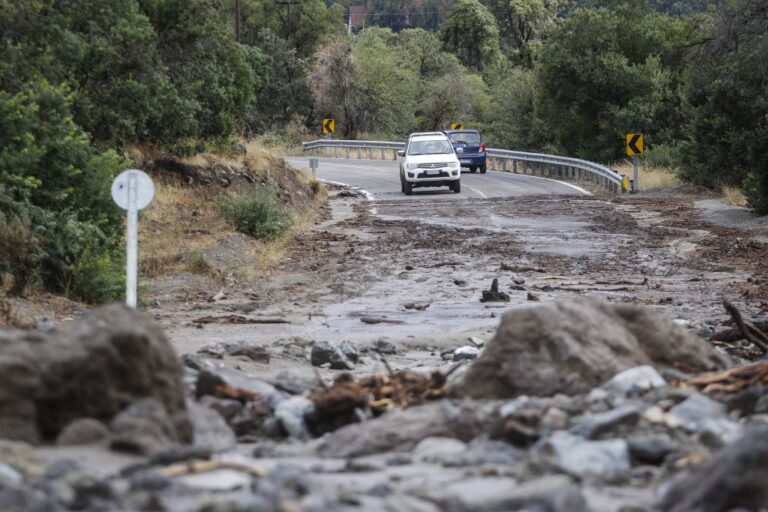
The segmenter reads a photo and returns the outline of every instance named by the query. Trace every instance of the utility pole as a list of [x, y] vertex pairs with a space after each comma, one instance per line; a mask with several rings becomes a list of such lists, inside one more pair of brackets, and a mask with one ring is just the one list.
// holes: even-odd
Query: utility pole
[[236, 40], [239, 44], [241, 41], [241, 0], [235, 0], [235, 30]]
[[287, 29], [286, 40], [290, 40], [291, 34], [291, 14], [290, 16], [291, 9], [291, 5], [297, 5], [301, 2], [298, 0], [275, 0], [275, 5], [285, 5], [287, 10], [286, 21]]

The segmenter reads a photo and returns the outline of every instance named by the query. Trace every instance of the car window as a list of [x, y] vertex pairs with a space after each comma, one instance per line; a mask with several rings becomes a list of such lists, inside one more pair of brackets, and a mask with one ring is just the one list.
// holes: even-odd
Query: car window
[[408, 152], [409, 155], [419, 155], [444, 154], [453, 153], [453, 148], [449, 142], [445, 140], [428, 140], [426, 141], [412, 141], [409, 147]]
[[450, 139], [453, 143], [476, 144], [480, 144], [481, 140], [480, 134], [476, 132], [458, 132], [449, 134]]

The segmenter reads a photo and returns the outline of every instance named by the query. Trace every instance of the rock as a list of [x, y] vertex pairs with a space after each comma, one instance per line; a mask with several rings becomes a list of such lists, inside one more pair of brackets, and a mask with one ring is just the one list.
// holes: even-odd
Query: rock
[[357, 364], [359, 360], [359, 351], [355, 345], [348, 341], [344, 341], [340, 344], [339, 348], [346, 358], [353, 363]]
[[713, 450], [716, 450], [739, 439], [743, 433], [743, 427], [739, 424], [726, 418], [710, 418], [702, 422], [698, 429], [698, 437], [702, 444]]
[[628, 404], [605, 412], [586, 415], [577, 420], [570, 432], [588, 439], [596, 439], [604, 434], [612, 432], [618, 425], [632, 425], [637, 423], [641, 416], [641, 408], [635, 405]]
[[466, 286], [467, 284], [467, 282], [465, 280], [461, 279], [454, 279], [453, 282], [456, 286]]
[[313, 343], [311, 353], [311, 362], [313, 366], [322, 366], [329, 363], [331, 369], [344, 370], [350, 370], [354, 369], [354, 365], [349, 361], [341, 350], [327, 341], [317, 341]]
[[199, 371], [208, 366], [206, 362], [199, 354], [186, 353], [181, 356], [182, 362], [184, 366], [193, 370]]
[[486, 435], [482, 435], [472, 440], [466, 447], [464, 451], [442, 457], [443, 466], [450, 467], [479, 466], [488, 464], [497, 465], [515, 466], [527, 458], [527, 453], [503, 441], [491, 439]]
[[304, 441], [310, 439], [310, 434], [305, 419], [306, 415], [312, 414], [315, 406], [311, 400], [303, 397], [294, 397], [285, 400], [278, 405], [275, 411], [275, 416], [279, 419], [289, 436]]
[[226, 350], [229, 355], [234, 356], [243, 356], [255, 362], [264, 363], [269, 363], [271, 358], [270, 354], [265, 347], [253, 345], [241, 344], [228, 346]]
[[750, 510], [760, 510], [768, 507], [768, 488], [765, 484], [768, 480], [768, 426], [763, 425], [750, 428], [741, 439], [721, 449], [708, 460], [699, 465], [672, 483], [662, 494], [660, 509], [665, 512], [726, 512], [739, 508]]
[[[240, 488], [249, 488], [251, 484], [253, 477], [247, 473], [230, 469], [220, 469], [203, 473], [185, 475], [175, 479], [188, 487], [210, 491], [222, 492]], [[227, 507], [219, 510], [234, 510], [231, 508]], [[204, 510], [211, 510], [209, 507]], [[243, 510], [238, 508], [237, 510]]]
[[436, 437], [438, 436], [424, 439], [418, 443], [412, 452], [415, 459], [426, 462], [439, 461], [446, 457], [462, 453], [467, 450], [467, 444], [459, 440], [448, 437]]
[[69, 445], [82, 445], [94, 443], [102, 441], [109, 437], [110, 432], [107, 426], [97, 420], [90, 418], [80, 418], [67, 425], [61, 432], [56, 440], [56, 444], [60, 446]]
[[532, 292], [528, 292], [527, 296], [527, 300], [536, 302], [540, 301], [540, 296]]
[[656, 369], [651, 366], [644, 365], [628, 369], [618, 373], [601, 387], [605, 390], [615, 394], [624, 396], [633, 392], [641, 392], [656, 388], [665, 386], [666, 382]]
[[216, 359], [222, 359], [227, 352], [226, 346], [222, 342], [217, 342], [219, 343], [204, 345], [198, 349], [197, 353], [209, 356]]
[[223, 417], [217, 411], [198, 404], [190, 400], [187, 405], [194, 430], [193, 446], [215, 453], [229, 450], [235, 447], [237, 442], [236, 437], [233, 431], [228, 425]]
[[498, 279], [494, 278], [492, 282], [491, 289], [482, 291], [482, 297], [479, 302], [510, 302], [510, 296], [504, 292], [500, 292], [499, 289]]
[[388, 355], [393, 355], [397, 353], [397, 349], [393, 344], [389, 342], [384, 339], [377, 339], [373, 346], [373, 350], [381, 354]]
[[470, 360], [476, 359], [479, 353], [480, 352], [478, 348], [470, 346], [464, 346], [453, 350], [452, 357], [453, 361]]
[[0, 437], [35, 442], [42, 440], [53, 441], [65, 426], [79, 418], [92, 418], [108, 424], [123, 408], [145, 398], [153, 398], [162, 406], [174, 422], [179, 441], [191, 441], [192, 431], [185, 411], [183, 369], [177, 356], [160, 328], [145, 315], [122, 305], [114, 304], [96, 309], [81, 319], [67, 323], [51, 332], [0, 329], [0, 425]]
[[19, 484], [23, 481], [23, 476], [19, 472], [9, 465], [3, 462], [0, 462], [0, 489], [7, 487], [13, 486]]
[[317, 388], [318, 384], [316, 376], [312, 376], [297, 372], [289, 372], [285, 371], [280, 373], [269, 381], [276, 389], [292, 395], [300, 395]]
[[244, 407], [243, 403], [238, 400], [214, 397], [215, 396], [205, 395], [200, 398], [199, 404], [213, 410], [220, 414], [226, 421], [229, 421], [237, 415]]
[[273, 409], [280, 402], [285, 399], [284, 395], [268, 382], [264, 381], [230, 368], [206, 369], [198, 373], [197, 380], [195, 384], [195, 396], [198, 400], [207, 395], [218, 396], [220, 387], [228, 387], [253, 396], [261, 406]]
[[576, 512], [590, 512], [578, 487], [566, 476], [546, 476], [520, 484], [510, 477], [472, 477], [452, 483], [435, 490], [433, 498], [446, 510], [466, 512], [517, 511]]
[[477, 349], [483, 348], [483, 347], [485, 343], [481, 338], [475, 336], [471, 336], [470, 338], [469, 336], [469, 340]]
[[147, 398], [133, 404], [117, 415], [110, 425], [112, 433], [110, 445], [115, 450], [148, 455], [172, 447], [178, 442], [178, 434], [172, 420], [160, 403], [156, 399]]
[[667, 416], [673, 420], [680, 422], [684, 427], [692, 431], [696, 431], [700, 429], [706, 420], [724, 418], [727, 413], [727, 409], [725, 405], [712, 399], [705, 395], [697, 393], [678, 404], [668, 411]]
[[26, 477], [35, 478], [43, 474], [45, 470], [46, 461], [36, 453], [33, 450], [28, 444], [21, 442], [11, 441], [0, 439], [0, 461], [12, 467]]
[[615, 439], [599, 441], [586, 441], [582, 438], [568, 433], [557, 432], [549, 438], [543, 440], [533, 448], [533, 459], [539, 466], [556, 468], [578, 478], [595, 478], [607, 481], [620, 481], [628, 475], [630, 468], [629, 449], [626, 441], [619, 439]]
[[701, 369], [725, 367], [725, 360], [712, 347], [651, 309], [633, 305], [608, 303], [591, 299], [550, 303], [538, 307], [514, 310], [505, 315], [494, 337], [466, 373], [459, 390], [476, 398], [506, 398], [520, 395], [549, 396], [559, 393], [574, 395], [588, 392], [622, 371], [639, 365], [673, 366], [679, 362]]
[[353, 457], [394, 450], [410, 450], [425, 438], [438, 436], [455, 438], [466, 442], [483, 433], [495, 412], [493, 405], [467, 400], [454, 403], [448, 400], [391, 412], [377, 418], [365, 422], [348, 425], [328, 435], [319, 449], [323, 456], [344, 457]]
[[660, 465], [667, 456], [681, 447], [667, 435], [660, 434], [658, 435], [635, 436], [627, 439], [631, 458], [643, 464]]
[[549, 407], [541, 418], [539, 424], [540, 427], [545, 430], [550, 432], [558, 430], [563, 430], [568, 427], [569, 419], [569, 415], [561, 409], [556, 407]]

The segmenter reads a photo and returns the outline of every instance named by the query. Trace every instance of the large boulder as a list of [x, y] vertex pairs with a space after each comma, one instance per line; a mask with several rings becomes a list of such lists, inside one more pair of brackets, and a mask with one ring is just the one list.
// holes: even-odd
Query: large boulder
[[192, 426], [187, 414], [184, 395], [183, 372], [180, 362], [160, 328], [145, 315], [121, 305], [109, 305], [95, 310], [84, 318], [48, 332], [0, 329], [0, 437], [34, 443], [53, 440], [71, 422], [80, 418], [91, 418], [107, 424], [120, 412], [139, 400], [152, 397], [163, 409], [174, 424], [177, 441], [189, 443], [192, 439]]
[[464, 393], [475, 398], [507, 398], [521, 395], [550, 396], [557, 393], [580, 394], [602, 384], [617, 373], [636, 366], [649, 365], [659, 368], [673, 368], [678, 364], [701, 370], [719, 369], [727, 365], [726, 360], [709, 345], [670, 320], [646, 307], [611, 303], [586, 299], [572, 302], [556, 302], [536, 307], [511, 311], [504, 316], [494, 338], [468, 371], [460, 389]]

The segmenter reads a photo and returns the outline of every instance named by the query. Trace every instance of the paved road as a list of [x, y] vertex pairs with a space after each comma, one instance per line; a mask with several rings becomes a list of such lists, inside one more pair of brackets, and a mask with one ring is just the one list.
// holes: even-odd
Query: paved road
[[[506, 197], [532, 195], [546, 195], [550, 194], [561, 195], [586, 194], [582, 189], [566, 183], [544, 178], [500, 172], [489, 171], [485, 174], [473, 174], [465, 170], [462, 176], [462, 194], [455, 194], [446, 187], [434, 188], [415, 188], [413, 198], [424, 196], [435, 196], [444, 199], [451, 197], [458, 199], [469, 198]], [[398, 162], [392, 161], [320, 158], [320, 166], [317, 173], [318, 178], [361, 188], [369, 192], [373, 199], [404, 199], [408, 198], [400, 190]], [[308, 158], [286, 157], [286, 161], [295, 167], [308, 170]]]

